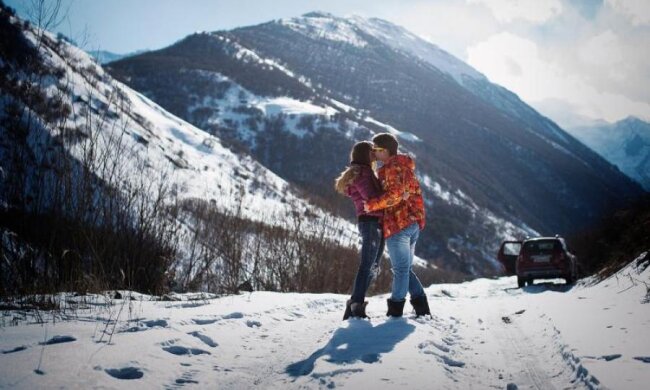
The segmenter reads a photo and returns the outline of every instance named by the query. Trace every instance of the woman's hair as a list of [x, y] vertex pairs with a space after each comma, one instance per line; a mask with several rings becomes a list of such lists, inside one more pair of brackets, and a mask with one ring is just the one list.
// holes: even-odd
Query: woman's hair
[[354, 165], [354, 164], [371, 166], [371, 160], [370, 155], [373, 145], [370, 141], [361, 141], [354, 145], [350, 153], [350, 164], [339, 176], [335, 181], [335, 187], [336, 191], [342, 194], [345, 194], [347, 188], [357, 177], [359, 173], [359, 167]]
[[390, 155], [393, 156], [397, 154], [398, 147], [398, 143], [397, 138], [393, 135], [389, 133], [381, 133], [373, 136], [373, 143], [379, 147], [384, 148], [388, 150]]

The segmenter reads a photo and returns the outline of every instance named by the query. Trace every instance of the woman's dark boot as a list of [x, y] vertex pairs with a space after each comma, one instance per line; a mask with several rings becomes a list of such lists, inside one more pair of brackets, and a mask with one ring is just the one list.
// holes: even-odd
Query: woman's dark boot
[[410, 301], [415, 311], [417, 317], [419, 317], [425, 315], [431, 315], [431, 314], [426, 295], [424, 295], [416, 298], [412, 298]]
[[368, 318], [365, 311], [368, 302], [366, 301], [362, 303], [356, 302], [352, 302], [350, 306], [351, 310], [351, 315], [352, 317], [363, 318]]
[[346, 301], [346, 306], [343, 318], [343, 320], [347, 320], [351, 315], [351, 308], [352, 300], [350, 299]]
[[364, 318], [368, 318], [365, 312], [366, 307], [368, 302], [366, 301], [362, 303], [355, 302], [350, 299], [346, 301], [346, 308], [344, 314], [343, 320], [346, 320], [351, 317]]
[[403, 301], [396, 301], [389, 299], [387, 299], [387, 303], [388, 307], [387, 316], [396, 317], [401, 317], [403, 314], [403, 310], [405, 302], [405, 300]]

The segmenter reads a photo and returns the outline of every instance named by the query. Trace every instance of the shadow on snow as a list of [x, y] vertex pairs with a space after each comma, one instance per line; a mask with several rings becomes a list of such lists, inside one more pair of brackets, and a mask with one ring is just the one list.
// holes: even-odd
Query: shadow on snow
[[571, 291], [575, 286], [574, 284], [569, 285], [562, 283], [558, 283], [551, 281], [543, 281], [543, 282], [532, 284], [534, 285], [529, 285], [522, 288], [517, 287], [513, 287], [505, 288], [504, 291], [508, 292], [521, 290], [523, 292], [530, 294], [535, 294], [542, 293], [548, 291], [552, 291], [564, 293]]
[[317, 350], [304, 360], [291, 364], [284, 371], [294, 377], [308, 375], [313, 371], [316, 360], [323, 356], [330, 356], [326, 360], [331, 363], [346, 364], [361, 361], [367, 363], [374, 363], [378, 362], [382, 354], [392, 351], [397, 344], [415, 330], [415, 326], [409, 323], [404, 319], [390, 319], [377, 326], [373, 326], [368, 320], [351, 320], [347, 327], [336, 330], [329, 342], [323, 347]]

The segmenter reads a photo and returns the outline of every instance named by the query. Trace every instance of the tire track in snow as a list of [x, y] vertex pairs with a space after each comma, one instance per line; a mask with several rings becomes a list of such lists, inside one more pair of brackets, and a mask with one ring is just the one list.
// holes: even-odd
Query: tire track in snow
[[521, 373], [529, 380], [516, 383], [519, 388], [523, 385], [527, 385], [531, 386], [535, 389], [542, 390], [544, 389], [555, 390], [555, 386], [551, 384], [551, 379], [541, 367], [536, 355], [532, 350], [533, 344], [516, 323], [512, 322], [507, 322], [502, 319], [499, 321], [495, 321], [491, 328], [502, 349], [503, 354], [508, 357], [509, 362]]

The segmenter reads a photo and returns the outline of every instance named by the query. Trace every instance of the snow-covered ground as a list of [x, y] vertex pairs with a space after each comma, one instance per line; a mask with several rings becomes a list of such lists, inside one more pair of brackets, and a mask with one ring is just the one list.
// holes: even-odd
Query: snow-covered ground
[[46, 324], [37, 324], [34, 317], [15, 311], [3, 311], [0, 326], [0, 388], [176, 388], [186, 386], [198, 388], [414, 388], [465, 389], [472, 388], [545, 389], [588, 388], [643, 389], [650, 383], [650, 305], [650, 263], [640, 258], [615, 275], [597, 284], [588, 279], [571, 288], [556, 281], [539, 282], [523, 289], [516, 288], [516, 278], [480, 279], [462, 284], [434, 285], [426, 289], [434, 316], [430, 319], [415, 319], [412, 313], [401, 319], [384, 318], [386, 295], [369, 298], [368, 312], [372, 319], [340, 321], [346, 296], [330, 294], [287, 294], [264, 292], [222, 297], [171, 296], [179, 301], [153, 301], [147, 296], [134, 294], [134, 300], [114, 299], [110, 302], [98, 297], [68, 297], [67, 301], [88, 302], [53, 319], [43, 314]]

